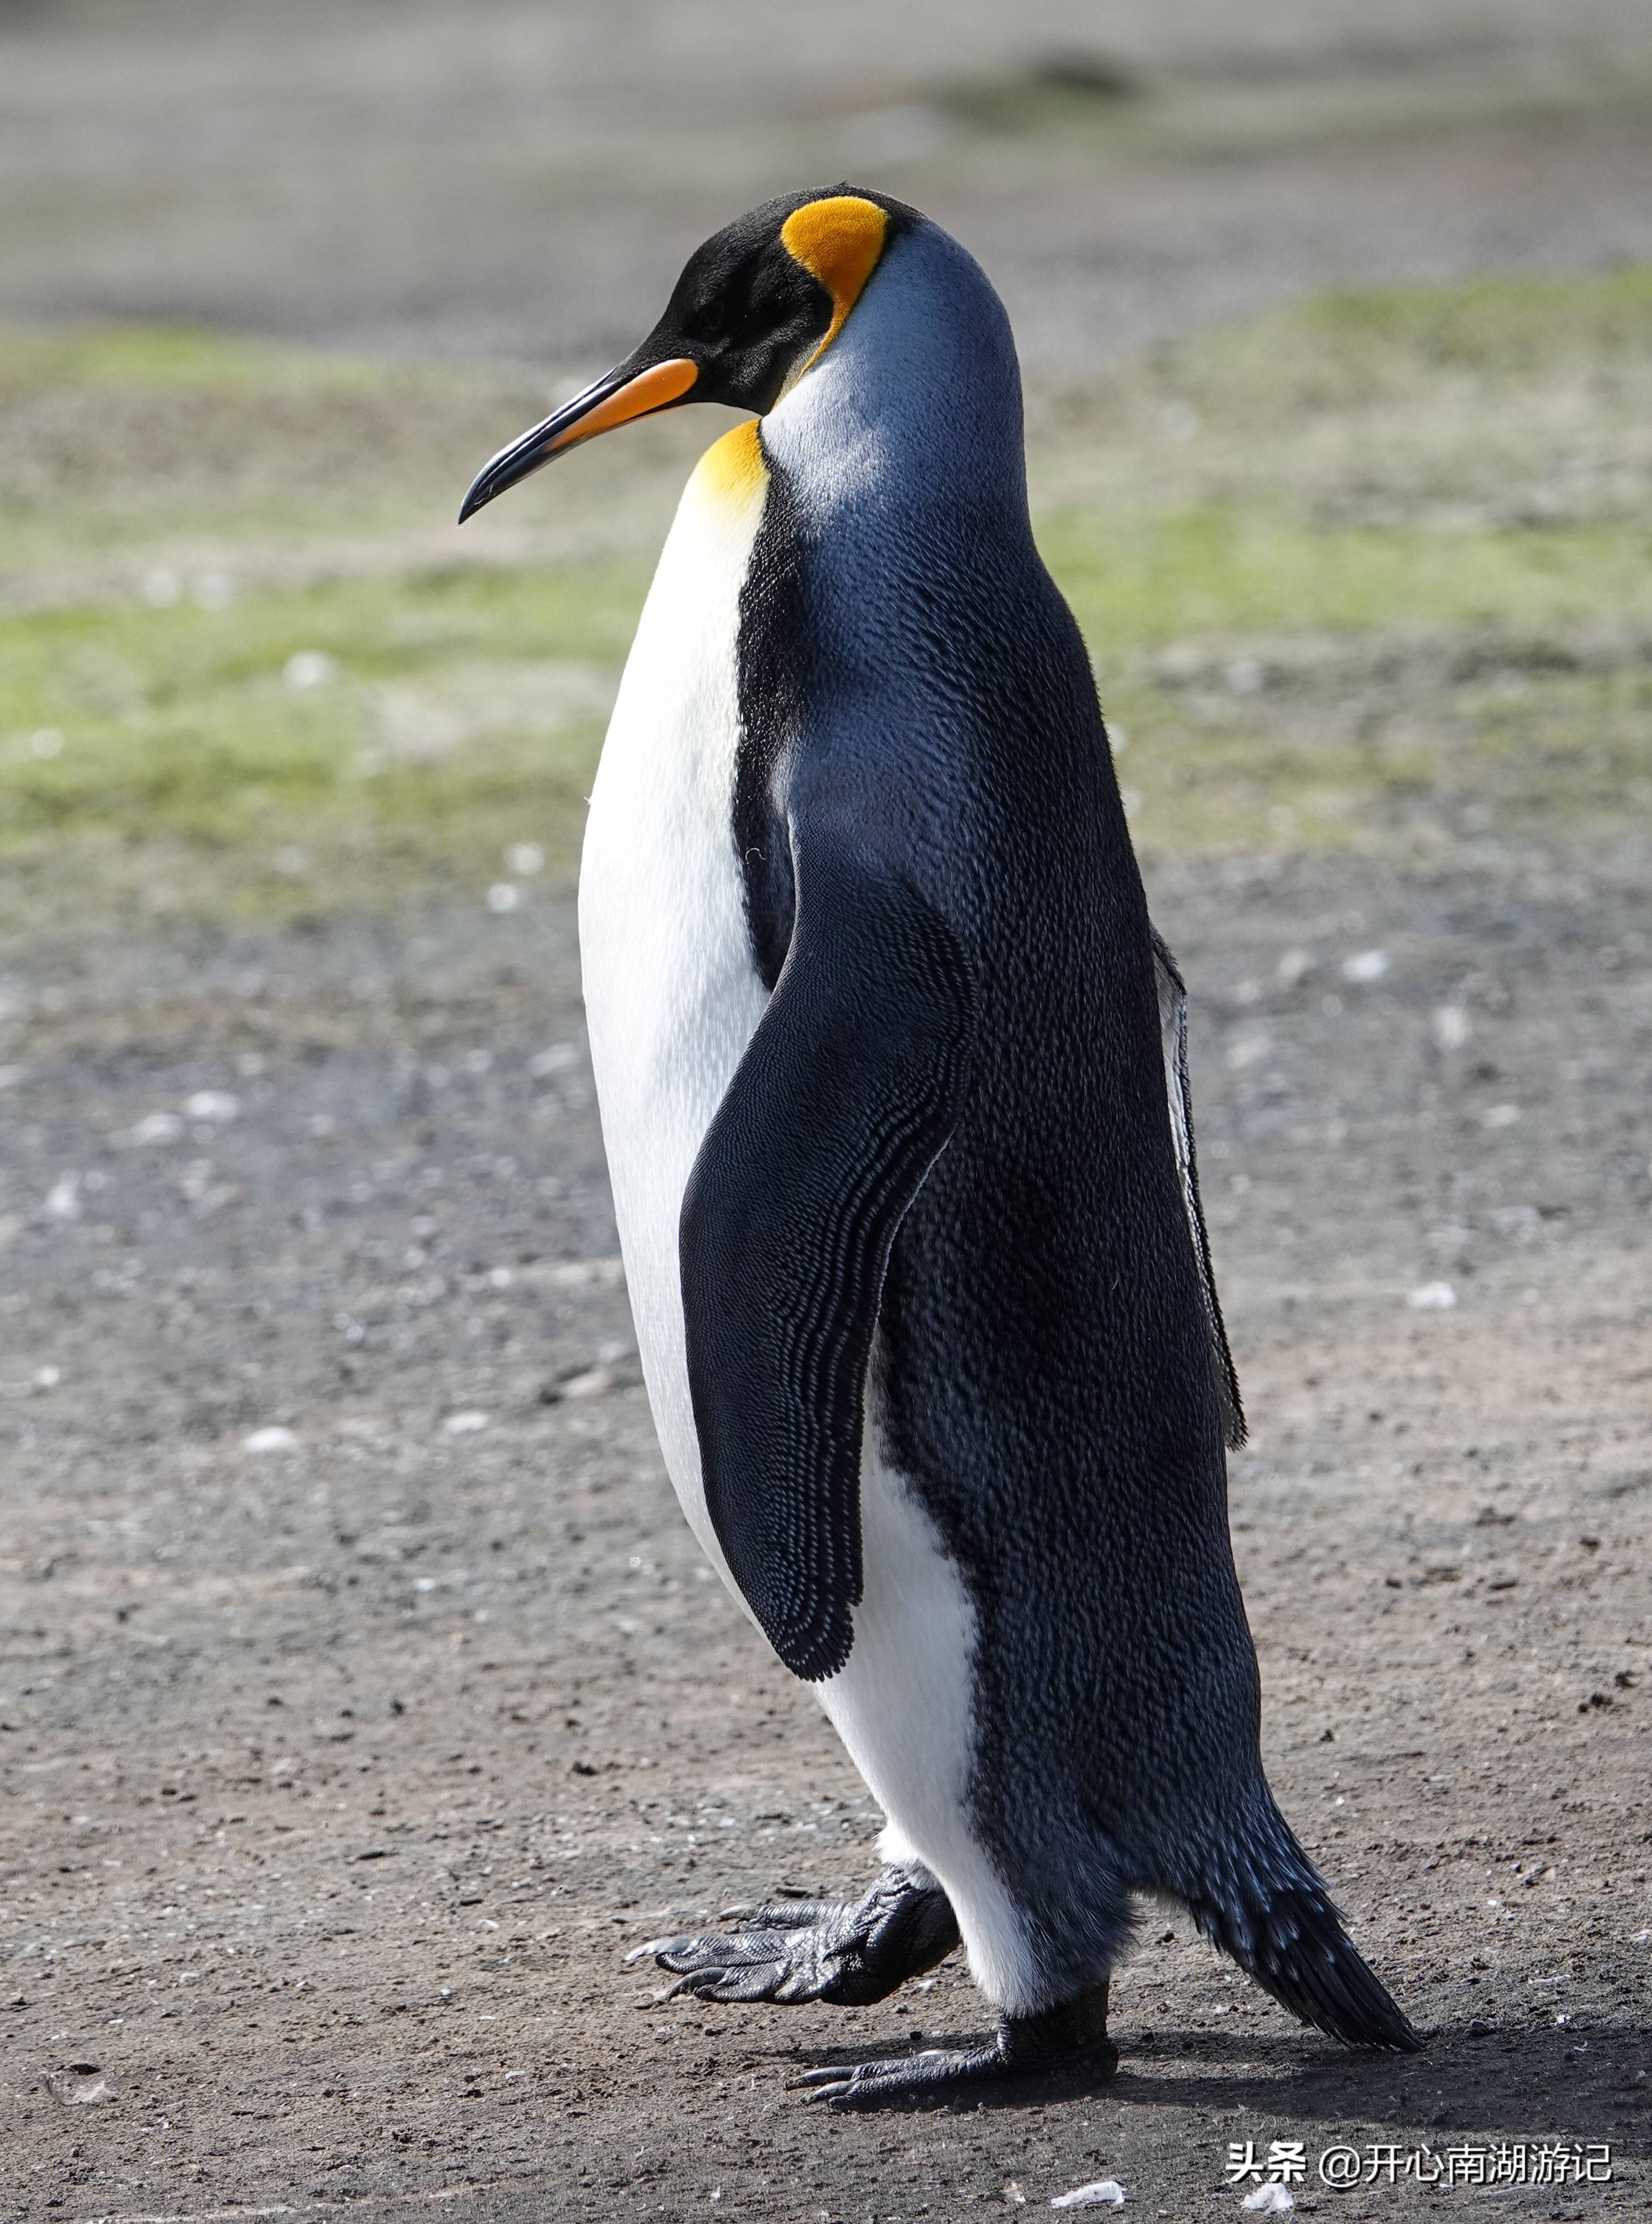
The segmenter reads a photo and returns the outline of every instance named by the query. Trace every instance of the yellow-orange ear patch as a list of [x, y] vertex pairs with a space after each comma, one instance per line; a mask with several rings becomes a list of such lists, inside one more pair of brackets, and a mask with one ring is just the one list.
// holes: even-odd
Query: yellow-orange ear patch
[[826, 287], [834, 306], [829, 328], [804, 368], [816, 361], [837, 336], [879, 260], [886, 243], [889, 219], [884, 209], [859, 196], [840, 194], [808, 203], [788, 218], [781, 229], [781, 241], [795, 260]]

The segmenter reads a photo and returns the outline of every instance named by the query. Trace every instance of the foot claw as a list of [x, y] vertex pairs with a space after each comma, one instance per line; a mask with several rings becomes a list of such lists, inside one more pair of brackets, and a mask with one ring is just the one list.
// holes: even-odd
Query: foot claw
[[662, 1999], [685, 1994], [719, 2003], [827, 2001], [862, 2006], [882, 1999], [908, 1978], [936, 1966], [957, 1943], [957, 1928], [946, 1897], [925, 1873], [892, 1870], [858, 1903], [783, 1902], [728, 1911], [724, 1919], [738, 1921], [741, 1927], [727, 1935], [660, 1937], [634, 1948], [624, 1956], [627, 1965], [648, 1956], [678, 1980]]
[[836, 2108], [867, 2111], [904, 2101], [944, 2100], [958, 2088], [1032, 2076], [1081, 2072], [1088, 2081], [1113, 2075], [1118, 2054], [1107, 2035], [1107, 1986], [1104, 1982], [1089, 1992], [1050, 2010], [1024, 2017], [1001, 2017], [993, 2044], [970, 2050], [929, 2050], [915, 2056], [818, 2069], [804, 2074], [810, 2097]]
[[967, 2050], [933, 2049], [909, 2057], [823, 2069], [806, 2073], [802, 2082], [811, 2088], [807, 2099], [838, 2109], [869, 2111], [908, 2100], [945, 2096], [956, 2089], [1014, 2074], [996, 2046]]
[[623, 1957], [623, 1965], [627, 1967], [641, 1959], [651, 1956], [657, 1959], [665, 1953], [680, 1949], [692, 1943], [685, 1937], [661, 1937], [643, 1943], [627, 1951]]

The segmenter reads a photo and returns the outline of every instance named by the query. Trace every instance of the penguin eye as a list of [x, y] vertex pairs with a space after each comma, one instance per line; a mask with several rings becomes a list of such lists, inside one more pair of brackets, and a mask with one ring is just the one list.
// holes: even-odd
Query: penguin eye
[[733, 306], [724, 294], [720, 294], [697, 306], [684, 321], [687, 338], [709, 344], [722, 342], [731, 335], [736, 321]]
[[727, 274], [687, 310], [681, 322], [685, 337], [709, 347], [731, 345], [740, 350], [760, 344], [788, 320], [791, 306], [776, 275], [763, 261], [754, 260]]

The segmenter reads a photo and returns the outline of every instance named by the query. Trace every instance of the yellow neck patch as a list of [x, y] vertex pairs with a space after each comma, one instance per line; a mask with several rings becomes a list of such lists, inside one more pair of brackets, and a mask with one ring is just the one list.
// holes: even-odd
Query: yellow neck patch
[[858, 196], [839, 195], [810, 202], [788, 217], [781, 231], [781, 241], [795, 260], [827, 289], [834, 308], [828, 332], [795, 376], [812, 365], [837, 337], [878, 262], [885, 246], [888, 227], [887, 213], [875, 204]]
[[755, 420], [749, 420], [727, 432], [705, 452], [696, 468], [692, 481], [703, 491], [725, 503], [736, 504], [760, 493], [766, 484], [767, 476]]

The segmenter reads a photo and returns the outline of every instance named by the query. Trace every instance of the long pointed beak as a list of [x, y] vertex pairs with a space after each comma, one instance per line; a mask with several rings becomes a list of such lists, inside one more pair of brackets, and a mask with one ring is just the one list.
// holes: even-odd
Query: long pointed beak
[[604, 376], [493, 457], [474, 480], [458, 512], [460, 524], [500, 494], [567, 449], [633, 420], [669, 406], [687, 395], [699, 376], [696, 364], [680, 357], [657, 363], [632, 375], [622, 368]]

